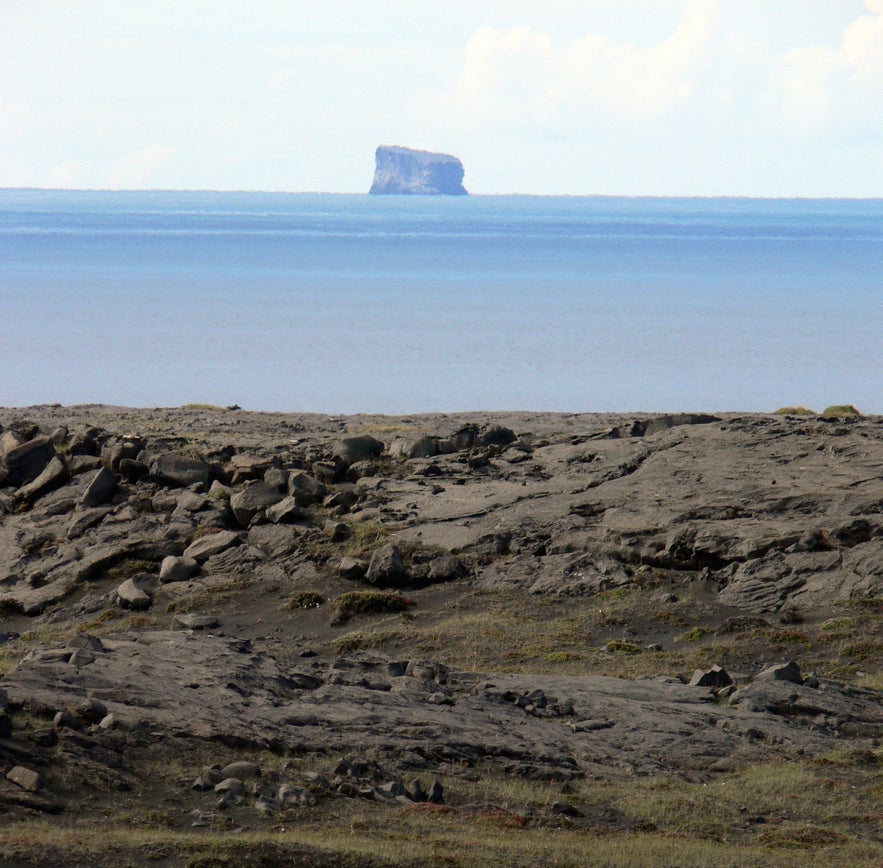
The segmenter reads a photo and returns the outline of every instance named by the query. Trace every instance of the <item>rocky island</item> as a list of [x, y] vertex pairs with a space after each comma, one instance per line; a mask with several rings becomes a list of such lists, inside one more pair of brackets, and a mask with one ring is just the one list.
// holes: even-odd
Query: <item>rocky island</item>
[[879, 865], [883, 859], [880, 814], [883, 706], [883, 418], [852, 413], [639, 415], [498, 413], [396, 417], [256, 413], [206, 406], [154, 410], [58, 405], [0, 410], [0, 824], [4, 865], [306, 865], [647, 864], [784, 865], [821, 858], [828, 865]]
[[463, 187], [464, 170], [460, 160], [452, 155], [416, 150], [399, 146], [379, 146], [375, 154], [376, 166], [374, 179], [369, 192], [373, 194], [452, 195], [466, 195], [468, 191]]

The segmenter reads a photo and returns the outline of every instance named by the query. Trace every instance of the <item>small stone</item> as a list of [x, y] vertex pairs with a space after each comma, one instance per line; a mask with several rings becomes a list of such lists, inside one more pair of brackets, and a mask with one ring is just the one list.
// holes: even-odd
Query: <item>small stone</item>
[[368, 564], [363, 560], [348, 556], [341, 559], [338, 569], [338, 573], [342, 578], [350, 580], [359, 580], [364, 578], [368, 568]]
[[66, 642], [66, 647], [72, 649], [80, 649], [87, 650], [93, 653], [105, 653], [104, 645], [99, 637], [85, 633], [79, 633]]
[[191, 558], [202, 564], [212, 556], [225, 550], [238, 542], [240, 538], [238, 533], [231, 531], [219, 531], [201, 537], [185, 549], [182, 557]]
[[83, 725], [79, 720], [67, 711], [59, 711], [54, 715], [53, 722], [56, 730], [66, 728], [76, 730], [83, 730]]
[[307, 788], [294, 786], [289, 784], [284, 784], [279, 787], [276, 797], [279, 803], [285, 805], [311, 806], [316, 804], [316, 799], [313, 793]]
[[15, 766], [7, 773], [6, 778], [22, 788], [30, 792], [35, 792], [39, 790], [43, 784], [39, 774], [35, 771], [21, 766]]
[[199, 567], [198, 561], [191, 557], [175, 556], [171, 555], [164, 558], [161, 564], [159, 576], [160, 580], [166, 583], [184, 581], [192, 577]]
[[107, 708], [102, 701], [92, 698], [86, 698], [70, 709], [73, 714], [78, 718], [88, 723], [97, 723], [103, 719], [108, 713]]
[[692, 686], [719, 688], [725, 687], [733, 683], [732, 678], [720, 665], [716, 664], [707, 670], [696, 669], [689, 683]]
[[244, 784], [240, 779], [233, 777], [229, 777], [224, 779], [214, 787], [214, 792], [222, 794], [239, 795], [244, 792]]
[[142, 610], [148, 608], [151, 603], [151, 596], [143, 589], [138, 585], [135, 579], [128, 579], [117, 588], [117, 596], [121, 606], [137, 610]]
[[206, 614], [192, 613], [184, 613], [175, 615], [175, 621], [185, 628], [193, 630], [210, 629], [218, 626], [219, 622], [216, 616]]
[[345, 540], [349, 536], [350, 528], [346, 523], [336, 521], [329, 519], [324, 523], [324, 532], [332, 542], [339, 542]]
[[569, 817], [576, 818], [582, 817], [585, 815], [571, 804], [563, 801], [557, 801], [552, 804], [551, 809], [554, 813]]

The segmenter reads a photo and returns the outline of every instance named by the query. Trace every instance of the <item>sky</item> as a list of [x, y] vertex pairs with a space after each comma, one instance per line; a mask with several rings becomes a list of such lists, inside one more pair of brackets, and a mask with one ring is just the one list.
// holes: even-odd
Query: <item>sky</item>
[[366, 192], [371, 183], [376, 145], [395, 144], [455, 154], [463, 161], [469, 192], [485, 194], [726, 195], [786, 197], [883, 197], [883, 0], [381, 0], [211, 0], [0, 0], [0, 187], [253, 190]]

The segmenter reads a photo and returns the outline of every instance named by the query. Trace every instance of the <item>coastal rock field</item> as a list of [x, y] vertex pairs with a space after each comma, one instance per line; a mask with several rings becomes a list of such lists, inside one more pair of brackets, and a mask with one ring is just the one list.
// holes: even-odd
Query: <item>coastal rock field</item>
[[4, 864], [311, 865], [526, 864], [791, 865], [796, 855], [848, 866], [883, 862], [883, 419], [842, 408], [828, 414], [620, 414], [489, 413], [397, 417], [259, 413], [201, 405], [164, 409], [54, 405], [0, 410], [0, 832]]

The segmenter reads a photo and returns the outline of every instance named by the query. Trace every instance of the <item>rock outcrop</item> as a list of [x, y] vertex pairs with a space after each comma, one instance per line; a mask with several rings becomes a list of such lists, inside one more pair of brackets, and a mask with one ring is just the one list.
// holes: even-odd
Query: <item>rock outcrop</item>
[[[90, 817], [102, 831], [141, 815], [171, 828], [253, 828], [338, 823], [342, 829], [369, 810], [374, 831], [390, 807], [400, 823], [444, 802], [458, 823], [499, 821], [497, 784], [519, 777], [528, 787], [518, 823], [560, 825], [646, 833], [635, 793], [669, 799], [671, 780], [697, 805], [710, 792], [732, 792], [730, 826], [748, 838], [782, 832], [779, 791], [741, 797], [739, 775], [773, 782], [784, 762], [791, 785], [788, 820], [802, 837], [833, 786], [852, 800], [841, 845], [866, 837], [869, 860], [832, 859], [830, 864], [880, 864], [878, 779], [883, 712], [883, 416], [836, 420], [731, 414], [623, 415], [514, 413], [343, 417], [189, 408], [147, 410], [53, 405], [0, 411], [0, 830], [31, 812], [66, 812], [71, 826]], [[596, 787], [628, 777], [619, 802], [602, 811]], [[146, 853], [114, 853], [88, 864], [147, 864]], [[53, 857], [53, 864], [85, 864], [79, 851]], [[259, 864], [293, 864], [287, 851]], [[15, 855], [4, 849], [4, 864], [34, 864]]]
[[376, 165], [374, 179], [370, 190], [370, 194], [462, 195], [468, 194], [463, 185], [464, 170], [460, 160], [452, 155], [417, 150], [398, 146], [379, 146], [375, 153]]

